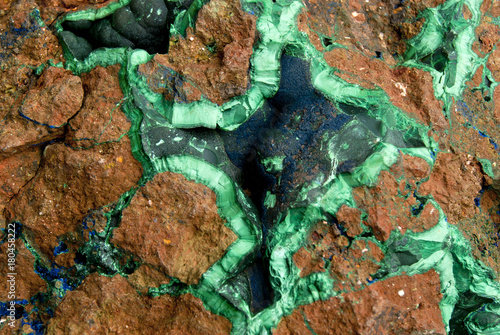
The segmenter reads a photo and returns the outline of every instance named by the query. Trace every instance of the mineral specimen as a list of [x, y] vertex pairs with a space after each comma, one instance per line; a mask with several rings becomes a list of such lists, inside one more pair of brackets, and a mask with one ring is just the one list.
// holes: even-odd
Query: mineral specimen
[[139, 334], [500, 334], [500, 217], [499, 78], [500, 4], [492, 0], [401, 1], [197, 0], [37, 1], [1, 2], [0, 189], [1, 261], [0, 334]]

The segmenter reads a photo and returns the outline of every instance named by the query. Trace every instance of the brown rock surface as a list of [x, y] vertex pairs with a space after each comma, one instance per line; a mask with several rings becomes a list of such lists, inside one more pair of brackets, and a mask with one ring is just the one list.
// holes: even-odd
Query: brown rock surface
[[303, 2], [307, 11], [303, 17], [299, 16], [299, 21], [307, 18], [305, 22], [308, 27], [307, 32], [311, 41], [317, 48], [322, 49], [320, 40], [326, 37], [322, 44], [328, 44], [328, 40], [347, 46], [352, 50], [357, 49], [364, 52], [369, 56], [376, 56], [375, 51], [381, 52], [385, 60], [394, 66], [395, 62], [392, 55], [396, 53], [402, 56], [406, 47], [406, 41], [418, 33], [423, 23], [417, 16], [421, 11], [429, 7], [435, 7], [444, 2], [444, 0], [413, 0], [402, 3], [396, 0], [384, 0], [371, 2], [361, 1], [328, 2], [313, 0], [308, 0]]
[[[182, 75], [195, 90], [199, 90], [203, 95], [214, 103], [221, 104], [227, 101], [231, 98], [245, 93], [249, 84], [248, 70], [250, 57], [253, 51], [253, 46], [256, 36], [256, 17], [243, 11], [238, 0], [212, 0], [198, 12], [195, 30], [188, 29], [186, 39], [179, 36], [171, 37], [169, 53], [165, 55], [157, 55], [154, 61]], [[156, 66], [142, 66], [139, 70], [145, 74]], [[192, 90], [188, 86], [186, 90]]]
[[432, 194], [434, 198], [440, 205], [443, 210], [446, 214], [449, 222], [455, 224], [462, 218], [469, 218], [475, 214], [477, 210], [474, 201], [482, 187], [483, 175], [480, 164], [472, 156], [464, 154], [438, 153], [435, 165], [430, 176], [429, 180], [421, 185], [418, 192], [421, 195], [425, 195]]
[[64, 128], [54, 129], [41, 125], [36, 124], [18, 115], [17, 111], [8, 115], [2, 120], [0, 120], [0, 157], [6, 157], [26, 150], [35, 145], [49, 142], [64, 136]]
[[85, 92], [82, 108], [78, 113], [69, 123], [69, 130], [66, 136], [67, 141], [74, 147], [87, 147], [101, 143], [110, 142], [116, 142], [127, 133], [130, 127], [130, 123], [121, 109], [121, 104], [123, 100], [123, 94], [120, 87], [118, 77], [118, 72], [121, 65], [115, 65], [104, 68], [99, 66], [88, 73], [82, 74], [82, 81]]
[[[329, 224], [325, 221], [320, 221], [313, 228], [308, 238], [306, 246], [301, 248], [293, 255], [293, 259], [297, 267], [301, 270], [300, 276], [305, 277], [312, 273], [329, 271], [331, 277], [335, 279], [334, 289], [344, 290], [347, 289], [359, 289], [361, 284], [366, 284], [371, 277], [379, 268], [379, 262], [383, 259], [384, 255], [378, 246], [373, 242], [369, 240], [360, 239], [350, 242], [347, 237], [343, 236], [336, 226]], [[330, 261], [327, 267], [325, 260]]]
[[349, 82], [357, 84], [372, 89], [378, 87], [382, 88], [388, 95], [392, 103], [396, 106], [421, 122], [428, 125], [432, 124], [437, 129], [445, 129], [447, 125], [442, 111], [443, 103], [435, 98], [432, 83], [432, 78], [430, 74], [422, 70], [412, 68], [400, 67], [391, 68], [387, 63], [381, 60], [369, 57], [358, 51], [353, 51], [341, 48], [337, 48], [324, 53], [324, 58], [329, 65], [337, 69], [336, 75]]
[[486, 64], [487, 67], [491, 72], [495, 80], [499, 81], [500, 79], [500, 49], [496, 48], [488, 58], [488, 60]]
[[212, 334], [217, 335], [230, 334], [231, 324], [227, 319], [209, 312], [204, 308], [202, 302], [190, 294], [174, 297], [167, 295], [156, 298], [139, 295], [124, 277], [118, 276], [111, 278], [94, 274], [86, 278], [82, 285], [75, 290], [67, 293], [65, 297], [56, 310], [54, 318], [49, 321], [46, 334], [59, 334], [63, 335], [80, 334], [180, 334]]
[[[17, 253], [15, 257], [14, 269], [10, 268], [8, 261], [8, 250], [10, 242], [7, 242], [0, 245], [0, 278], [1, 282], [0, 289], [0, 296], [1, 301], [20, 300], [24, 299], [29, 300], [35, 294], [45, 289], [47, 285], [34, 270], [34, 264], [35, 258], [25, 246], [21, 239], [17, 239], [14, 243], [14, 246]], [[9, 299], [9, 288], [7, 280], [12, 278], [6, 275], [9, 273], [16, 273], [14, 283], [15, 281], [15, 299]], [[12, 228], [10, 224], [7, 228]]]
[[300, 277], [304, 277], [309, 275], [312, 273], [324, 272], [326, 271], [324, 267], [325, 263], [323, 258], [317, 257], [317, 255], [309, 252], [306, 248], [302, 247], [293, 255], [294, 262], [301, 271], [300, 273]]
[[[34, 1], [20, 0], [9, 4], [7, 9], [0, 16], [0, 28], [5, 37], [0, 46], [1, 63], [0, 74], [0, 158], [23, 150], [33, 144], [49, 141], [62, 136], [62, 129], [51, 129], [28, 121], [17, 113], [26, 97], [27, 90], [36, 86], [36, 68], [45, 65], [50, 60], [58, 64], [62, 59], [62, 50], [56, 38], [49, 29], [39, 26], [31, 15], [38, 6]], [[19, 34], [8, 34], [14, 29], [18, 30]]]
[[163, 284], [168, 284], [171, 280], [167, 277], [160, 271], [147, 264], [143, 264], [135, 271], [131, 275], [127, 276], [127, 280], [131, 286], [135, 288], [138, 292], [144, 295], [148, 293], [149, 288], [154, 287], [158, 287]]
[[[439, 213], [432, 203], [424, 203], [416, 197], [414, 191], [420, 189], [417, 183], [428, 177], [430, 167], [424, 160], [420, 158], [403, 155], [397, 163], [391, 167], [390, 171], [381, 171], [377, 184], [373, 187], [362, 186], [353, 189], [353, 196], [360, 209], [365, 210], [369, 217], [364, 223], [372, 229], [377, 239], [385, 242], [395, 228], [404, 234], [408, 228], [415, 232], [421, 232], [429, 229], [438, 223]], [[413, 209], [421, 208], [416, 215]]]
[[34, 147], [18, 154], [0, 160], [0, 227], [4, 227], [5, 224], [4, 209], [13, 196], [15, 196], [26, 183], [34, 177], [39, 167], [42, 152], [40, 147]]
[[496, 25], [489, 23], [483, 20], [480, 25], [476, 28], [475, 33], [476, 31], [477, 38], [480, 43], [480, 47], [482, 54], [486, 54], [492, 51], [495, 45], [500, 38], [500, 28]]
[[349, 247], [340, 254], [334, 255], [331, 260], [330, 273], [331, 277], [335, 279], [334, 290], [337, 291], [345, 290], [360, 289], [363, 285], [367, 285], [372, 278], [371, 276], [379, 270], [379, 264], [385, 256], [377, 244], [369, 240], [359, 239], [351, 243]]
[[158, 63], [162, 61], [162, 56], [157, 54], [152, 60], [139, 66], [139, 74], [146, 77], [149, 88], [156, 93], [162, 94], [165, 99], [169, 101], [173, 101], [178, 103], [198, 101], [201, 97], [201, 92], [193, 84], [186, 80], [183, 80], [183, 76], [176, 72], [172, 68]]
[[372, 284], [364, 289], [356, 292], [352, 292], [324, 301], [318, 301], [309, 305], [301, 306], [290, 315], [282, 319], [273, 335], [298, 335], [311, 333], [306, 324], [318, 335], [343, 335], [347, 334], [368, 335], [429, 334], [429, 335], [446, 334], [439, 306], [441, 298], [439, 275], [432, 270], [424, 274], [409, 276], [403, 275]]
[[135, 185], [142, 175], [142, 166], [133, 158], [128, 138], [124, 137], [121, 142], [101, 145], [87, 150], [76, 150], [62, 144], [51, 145], [46, 148], [43, 155], [43, 162], [37, 174], [8, 205], [6, 209], [7, 220], [18, 220], [35, 234], [34, 240], [46, 255], [52, 255], [53, 248], [58, 245], [58, 239], [62, 239], [70, 246], [78, 241], [80, 235], [76, 233], [86, 212], [103, 206], [118, 200], [121, 194]]
[[48, 67], [38, 80], [35, 87], [32, 87], [28, 92], [24, 100], [20, 109], [20, 113], [34, 121], [48, 126], [57, 128], [65, 125], [69, 118], [76, 114], [82, 105], [83, 97], [83, 90], [81, 80], [79, 77], [73, 75], [70, 71], [55, 67]]
[[154, 179], [138, 190], [130, 204], [123, 212], [123, 217], [119, 227], [114, 230], [111, 242], [126, 250], [130, 251], [138, 256], [145, 262], [163, 270], [167, 274], [189, 284], [196, 284], [203, 273], [214, 263], [223, 256], [227, 247], [236, 240], [236, 236], [225, 224], [218, 214], [215, 193], [206, 186], [187, 180], [183, 175], [168, 172], [155, 175]]
[[339, 223], [346, 229], [346, 233], [349, 237], [353, 237], [362, 233], [363, 231], [360, 225], [361, 221], [361, 211], [358, 209], [349, 207], [345, 205], [342, 205], [338, 212], [336, 216]]

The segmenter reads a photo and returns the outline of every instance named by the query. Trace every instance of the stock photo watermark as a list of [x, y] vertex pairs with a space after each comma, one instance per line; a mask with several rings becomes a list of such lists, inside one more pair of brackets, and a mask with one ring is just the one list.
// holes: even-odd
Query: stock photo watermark
[[8, 226], [7, 234], [7, 272], [7, 299], [10, 301], [7, 307], [8, 312], [7, 317], [9, 326], [14, 327], [15, 318], [16, 310], [15, 306], [16, 294], [16, 255], [15, 248], [16, 232], [14, 223], [10, 223]]

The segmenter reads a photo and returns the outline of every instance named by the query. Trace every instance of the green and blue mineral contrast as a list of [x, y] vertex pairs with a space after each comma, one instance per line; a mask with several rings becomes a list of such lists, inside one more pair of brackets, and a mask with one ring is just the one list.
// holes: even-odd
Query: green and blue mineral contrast
[[[500, 284], [496, 273], [474, 255], [470, 241], [448, 215], [448, 210], [434, 193], [425, 191], [439, 167], [439, 155], [454, 153], [437, 134], [453, 137], [453, 133], [435, 133], [432, 123], [423, 123], [394, 102], [394, 97], [379, 84], [363, 85], [340, 75], [343, 71], [328, 64], [324, 55], [334, 49], [352, 50], [335, 36], [328, 36], [331, 43], [315, 43], [311, 36], [318, 27], [310, 24], [308, 33], [298, 25], [308, 14], [306, 8], [314, 2], [294, 0], [241, 0], [242, 10], [255, 16], [257, 34], [250, 60], [247, 90], [218, 105], [202, 93], [195, 101], [170, 100], [152, 89], [148, 77], [138, 68], [156, 59], [155, 54], [168, 54], [172, 37], [187, 38], [194, 30], [203, 1], [120, 0], [103, 7], [75, 11], [60, 17], [54, 26], [64, 51], [64, 68], [79, 76], [96, 68], [120, 64], [119, 83], [124, 96], [121, 107], [132, 124], [129, 133], [133, 155], [143, 167], [142, 186], [164, 171], [181, 174], [187, 179], [206, 186], [214, 192], [219, 216], [237, 238], [201, 277], [198, 283], [189, 285], [174, 277], [166, 284], [148, 289], [151, 296], [191, 294], [200, 299], [207, 310], [227, 318], [232, 324], [231, 334], [270, 334], [284, 330], [280, 325], [296, 317], [311, 334], [322, 334], [302, 307], [321, 302], [343, 301], [345, 297], [391, 280], [435, 271], [440, 277], [439, 307], [444, 327], [449, 334], [500, 334]], [[360, 44], [354, 52], [389, 72], [401, 68], [432, 76], [434, 98], [442, 102], [439, 112], [452, 125], [456, 107], [479, 68], [484, 68], [477, 91], [492, 93], [498, 83], [486, 65], [492, 52], [481, 58], [473, 49], [477, 29], [484, 18], [479, 0], [448, 0], [420, 13], [417, 19], [423, 22], [420, 32], [407, 41], [406, 52], [388, 66], [381, 57], [372, 57]], [[95, 271], [102, 275], [127, 277], [141, 262], [132, 256], [122, 254], [110, 242], [124, 212], [138, 190], [137, 186], [125, 193], [108, 213], [106, 227], [89, 239], [80, 250], [95, 266], [79, 268], [81, 279]], [[490, 160], [482, 157], [477, 164], [494, 189], [498, 178]], [[339, 215], [347, 208], [359, 216], [356, 229], [346, 223]], [[410, 182], [409, 161], [419, 161], [425, 172]], [[305, 274], [298, 255], [315, 258], [314, 269]], [[337, 271], [341, 264], [351, 262], [350, 254], [365, 244], [353, 262], [341, 276]], [[494, 135], [469, 123], [467, 129], [478, 131], [494, 145]], [[395, 14], [405, 1], [383, 1]], [[324, 12], [332, 14], [337, 2], [324, 2]], [[61, 299], [69, 292], [63, 287], [56, 290]], [[381, 203], [387, 204], [390, 214], [382, 214]], [[362, 20], [359, 8], [350, 20]], [[320, 237], [318, 225], [331, 232]], [[372, 271], [365, 273], [361, 268], [369, 262]], [[420, 226], [406, 227], [407, 222], [419, 222]], [[380, 203], [365, 202], [370, 195]], [[352, 334], [362, 334], [352, 323]], [[383, 257], [372, 260], [376, 249]], [[461, 166], [465, 172], [473, 161]], [[393, 79], [371, 77], [381, 82]], [[432, 334], [440, 329], [424, 329]], [[500, 24], [497, 18], [491, 24]]]

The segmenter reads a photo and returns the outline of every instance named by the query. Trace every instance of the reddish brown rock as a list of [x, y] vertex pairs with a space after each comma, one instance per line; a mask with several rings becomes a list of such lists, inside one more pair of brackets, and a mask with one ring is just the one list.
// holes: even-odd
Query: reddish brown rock
[[336, 215], [338, 222], [346, 229], [346, 233], [349, 237], [353, 237], [362, 233], [363, 231], [360, 224], [361, 222], [361, 211], [358, 209], [349, 207], [343, 204]]
[[[13, 84], [17, 73], [26, 71], [33, 72], [34, 69], [51, 60], [55, 63], [62, 61], [62, 49], [57, 39], [50, 29], [45, 27], [41, 27], [36, 19], [36, 14], [35, 10], [39, 10], [43, 11], [44, 6], [39, 7], [36, 2], [28, 0], [21, 0], [12, 2], [8, 0], [8, 8], [0, 11], [0, 28], [4, 35], [3, 43], [0, 46], [0, 52], [2, 55], [2, 66], [0, 78], [0, 105], [4, 107], [3, 100], [9, 100], [20, 93]], [[13, 29], [16, 29], [16, 33], [10, 34]], [[2, 91], [7, 88], [6, 92]]]
[[172, 68], [158, 63], [162, 61], [163, 56], [156, 54], [152, 60], [139, 66], [139, 74], [146, 77], [149, 88], [155, 92], [163, 95], [164, 99], [180, 103], [186, 103], [200, 100], [202, 94], [199, 89], [194, 86], [190, 81], [183, 80], [183, 76], [176, 72]]
[[479, 87], [483, 81], [483, 65], [481, 65], [476, 71], [476, 72], [470, 81], [466, 82], [466, 85], [470, 87], [475, 88]]
[[491, 72], [495, 80], [498, 81], [500, 80], [500, 49], [496, 48], [491, 54], [488, 58], [488, 60], [486, 64], [487, 67]]
[[500, 38], [500, 27], [494, 24], [486, 22], [487, 21], [482, 21], [480, 25], [475, 30], [478, 40], [480, 43], [480, 48], [482, 53], [486, 54], [492, 51], [495, 45]]
[[480, 8], [480, 10], [483, 14], [487, 12], [490, 8], [492, 4], [492, 0], [484, 0], [481, 5]]
[[[0, 27], [6, 31], [13, 29], [33, 29], [27, 35], [16, 38], [12, 45], [7, 46], [8, 50], [4, 50], [4, 42], [0, 47], [0, 52], [6, 56], [2, 60], [2, 69], [0, 69], [0, 157], [4, 157], [26, 149], [31, 145], [55, 139], [62, 136], [62, 129], [52, 129], [29, 121], [21, 117], [18, 113], [25, 99], [28, 89], [36, 87], [36, 78], [34, 69], [44, 64], [51, 58], [56, 64], [62, 54], [62, 50], [59, 45], [56, 38], [49, 29], [35, 27], [35, 22], [31, 19], [30, 14], [36, 6], [33, 2], [19, 1], [11, 7], [8, 14], [0, 18]], [[22, 23], [16, 23], [18, 19]]]
[[34, 177], [39, 167], [41, 156], [41, 148], [35, 147], [13, 156], [0, 160], [0, 227], [4, 227], [5, 223], [5, 218], [3, 214], [5, 207], [12, 197], [16, 195], [19, 191], [28, 181]]
[[[334, 290], [359, 289], [361, 284], [367, 284], [371, 277], [379, 268], [379, 263], [383, 259], [384, 255], [378, 246], [371, 241], [360, 239], [350, 243], [347, 237], [343, 236], [336, 226], [329, 224], [325, 221], [319, 221], [312, 229], [307, 240], [306, 246], [301, 248], [293, 255], [293, 259], [297, 267], [301, 270], [300, 276], [304, 277], [312, 273], [324, 272], [328, 270], [331, 277], [335, 279], [335, 283]], [[327, 268], [324, 260], [329, 260], [330, 264]]]
[[178, 278], [185, 283], [192, 284], [198, 283], [201, 276], [210, 266], [223, 256], [226, 248], [236, 240], [236, 235], [228, 228], [224, 224], [218, 213], [215, 193], [206, 186], [187, 180], [183, 175], [168, 172], [155, 175], [154, 179], [138, 190], [130, 204], [123, 212], [123, 217], [119, 227], [114, 230], [111, 242], [137, 255], [145, 262], [160, 269], [170, 276]]
[[499, 172], [500, 158], [495, 147], [495, 143], [500, 136], [500, 124], [496, 118], [495, 102], [490, 98], [484, 99], [492, 93], [487, 92], [483, 93], [468, 86], [463, 92], [462, 99], [457, 101], [451, 106], [450, 117], [450, 129], [446, 132], [438, 132], [438, 140], [440, 144], [440, 149], [444, 152], [452, 152], [468, 154], [478, 159], [488, 159], [491, 163], [494, 176], [498, 176]]
[[[417, 188], [417, 182], [426, 177], [429, 170], [429, 167], [423, 159], [407, 156], [403, 156], [396, 164], [391, 167], [391, 171], [381, 171], [378, 182], [375, 186], [370, 188], [366, 186], [354, 188], [353, 192], [354, 198], [360, 209], [363, 209], [368, 214], [368, 218], [364, 223], [372, 229], [377, 239], [381, 241], [386, 241], [393, 230], [397, 229], [404, 234], [408, 228], [415, 232], [420, 232], [431, 228], [439, 222], [439, 211], [430, 203], [425, 204], [419, 214], [415, 215], [412, 209], [420, 207], [420, 201], [415, 197], [414, 192]], [[395, 175], [402, 179], [400, 183], [396, 180]]]
[[490, 9], [490, 12], [493, 17], [497, 17], [500, 16], [500, 3], [496, 2], [498, 1], [493, 1], [493, 3]]
[[430, 171], [430, 167], [428, 163], [423, 159], [418, 157], [414, 157], [409, 155], [402, 155], [402, 166], [405, 176], [406, 181], [416, 188], [416, 182], [421, 180], [429, 176]]
[[156, 298], [139, 295], [127, 281], [119, 275], [112, 278], [91, 274], [76, 290], [68, 292], [57, 309], [54, 317], [48, 322], [47, 333], [56, 335], [79, 334], [95, 334], [99, 335], [112, 333], [117, 334], [208, 334], [221, 335], [230, 334], [231, 328], [231, 323], [223, 317], [208, 312], [201, 301], [190, 294], [174, 297], [167, 295]]
[[9, 320], [6, 316], [2, 316], [4, 317], [0, 317], [0, 321], [4, 326], [0, 330], [0, 335], [15, 335], [19, 334], [19, 328], [23, 330], [25, 334], [30, 334], [28, 333], [33, 332], [33, 330], [29, 331], [27, 327], [21, 327], [21, 321], [23, 319], [18, 319], [14, 321], [14, 327], [12, 327], [6, 323], [11, 320]]
[[10, 220], [18, 220], [26, 227], [34, 233], [34, 240], [45, 254], [50, 257], [55, 246], [62, 240], [71, 247], [77, 248], [80, 234], [76, 232], [81, 228], [83, 216], [89, 211], [111, 203], [119, 199], [120, 195], [135, 185], [142, 175], [142, 166], [133, 158], [128, 138], [124, 137], [120, 142], [100, 145], [87, 150], [75, 150], [63, 144], [56, 144], [48, 146], [45, 150], [43, 156], [43, 162], [37, 174], [6, 207], [6, 217]]
[[494, 118], [497, 124], [500, 124], [500, 87], [498, 86], [497, 86], [494, 91], [493, 97], [494, 103]]
[[393, 54], [403, 55], [407, 41], [418, 33], [423, 23], [417, 16], [423, 10], [429, 7], [435, 7], [444, 2], [444, 0], [428, 0], [424, 1], [416, 0], [407, 1], [403, 4], [396, 0], [387, 0], [375, 2], [358, 1], [328, 2], [313, 0], [304, 1], [305, 8], [304, 15], [299, 15], [299, 20], [305, 22], [299, 28], [307, 26], [307, 29], [300, 29], [308, 34], [312, 43], [317, 47], [322, 44], [317, 41], [326, 38], [322, 43], [328, 45], [328, 40], [348, 46], [352, 50], [359, 50], [370, 56], [375, 56], [377, 51], [381, 53], [385, 61], [392, 65], [396, 64]]
[[16, 111], [15, 113], [10, 114], [2, 120], [0, 120], [0, 157], [4, 158], [17, 153], [27, 150], [34, 145], [36, 145], [54, 140], [60, 138], [64, 135], [64, 128], [52, 129], [42, 125], [37, 124], [19, 116]]
[[167, 284], [170, 282], [169, 278], [165, 276], [162, 272], [147, 264], [143, 264], [133, 273], [131, 275], [127, 276], [127, 280], [131, 286], [135, 288], [138, 292], [144, 295], [148, 293], [149, 288], [153, 288], [158, 287], [163, 284]]
[[34, 121], [48, 126], [57, 128], [65, 125], [69, 118], [76, 114], [82, 105], [83, 97], [83, 90], [81, 80], [79, 77], [73, 75], [70, 71], [55, 67], [48, 67], [37, 81], [36, 86], [31, 88], [25, 98], [20, 109], [20, 113]]
[[379, 87], [383, 89], [389, 96], [393, 104], [409, 114], [411, 116], [428, 125], [432, 125], [437, 129], [443, 129], [447, 127], [443, 112], [443, 103], [435, 98], [432, 83], [432, 78], [430, 74], [422, 70], [403, 67], [392, 68], [383, 61], [366, 56], [357, 51], [353, 51], [342, 48], [337, 48], [324, 53], [324, 58], [329, 65], [339, 70], [336, 74], [347, 81], [372, 89]]
[[123, 94], [120, 87], [118, 77], [119, 65], [115, 65], [107, 68], [97, 67], [88, 73], [82, 74], [82, 81], [85, 92], [85, 97], [83, 101], [83, 106], [76, 116], [69, 123], [69, 131], [66, 137], [68, 142], [75, 147], [87, 147], [101, 143], [118, 141], [123, 136], [127, 133], [130, 127], [130, 123], [121, 109], [121, 105], [123, 101]]
[[2, 93], [0, 96], [0, 116], [2, 119], [8, 115], [11, 110], [15, 110], [16, 113], [29, 87], [35, 84], [36, 79], [33, 70], [24, 66], [13, 66], [8, 68], [0, 69], [0, 92]]
[[303, 247], [302, 246], [293, 256], [293, 260], [297, 267], [301, 270], [300, 277], [305, 277], [312, 273], [325, 272], [325, 267], [324, 269], [325, 263], [323, 258], [318, 258], [315, 253], [313, 254]]
[[[34, 266], [35, 258], [25, 246], [21, 239], [18, 239], [13, 242], [15, 251], [17, 254], [14, 259], [14, 266], [12, 269], [8, 260], [10, 259], [9, 252], [11, 242], [9, 241], [0, 245], [0, 278], [1, 282], [0, 287], [0, 293], [1, 301], [21, 300], [25, 299], [29, 301], [33, 295], [45, 289], [47, 285], [34, 270]], [[15, 299], [9, 298], [10, 286], [7, 280], [11, 280], [14, 277], [15, 289]], [[8, 228], [14, 228], [13, 225], [7, 225], [7, 234], [8, 234], [13, 232]], [[15, 273], [16, 275], [12, 277], [7, 275], [10, 273]], [[7, 235], [9, 239], [11, 236]]]
[[478, 194], [482, 187], [483, 174], [479, 163], [472, 156], [464, 154], [438, 153], [435, 165], [428, 181], [422, 184], [419, 189], [418, 193], [422, 195], [432, 194], [434, 198], [439, 204], [447, 216], [449, 223], [456, 224], [461, 218], [469, 218], [475, 214], [477, 209], [474, 203], [474, 199]]
[[273, 335], [304, 334], [308, 334], [312, 331], [318, 335], [342, 335], [349, 334], [364, 335], [425, 334], [442, 335], [446, 334], [439, 305], [441, 299], [439, 275], [432, 270], [424, 274], [409, 277], [405, 275], [396, 277], [371, 285], [360, 291], [352, 292], [324, 301], [318, 301], [312, 304], [299, 307], [289, 316], [282, 319]]
[[363, 285], [367, 285], [372, 280], [371, 276], [377, 272], [380, 267], [379, 264], [385, 256], [377, 244], [369, 240], [360, 239], [353, 242], [347, 249], [343, 250], [341, 254], [335, 255], [331, 258], [330, 275], [335, 281], [333, 291], [346, 291], [360, 289]]
[[94, 10], [108, 5], [113, 0], [43, 0], [43, 6], [41, 6], [40, 11], [42, 19], [48, 24], [52, 23], [59, 17], [68, 12], [78, 11], [83, 10]]
[[[212, 0], [198, 12], [195, 30], [188, 29], [186, 38], [176, 36], [171, 38], [169, 53], [165, 55], [157, 55], [154, 60], [165, 67], [171, 69], [180, 74], [197, 90], [204, 96], [215, 103], [221, 104], [236, 96], [244, 94], [248, 88], [249, 82], [248, 70], [250, 57], [253, 51], [253, 46], [256, 36], [256, 17], [243, 11], [238, 0]], [[145, 66], [140, 68], [141, 72], [147, 73], [148, 68]]]

